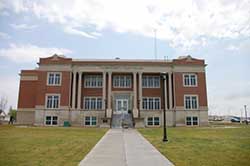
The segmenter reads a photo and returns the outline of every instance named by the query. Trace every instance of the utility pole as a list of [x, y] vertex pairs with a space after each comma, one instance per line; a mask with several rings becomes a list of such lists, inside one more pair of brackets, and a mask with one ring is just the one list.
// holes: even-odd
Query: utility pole
[[248, 106], [244, 105], [245, 111], [246, 122], [247, 126], [248, 124], [247, 111], [246, 107]]
[[242, 123], [242, 119], [243, 111], [244, 110], [240, 109], [241, 115], [240, 119], [240, 123]]

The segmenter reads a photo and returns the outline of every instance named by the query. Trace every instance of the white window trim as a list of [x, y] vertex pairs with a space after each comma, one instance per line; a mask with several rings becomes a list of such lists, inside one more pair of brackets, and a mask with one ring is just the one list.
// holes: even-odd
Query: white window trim
[[[47, 93], [45, 96], [45, 107], [46, 109], [55, 110], [56, 109], [56, 110], [60, 109], [60, 104], [61, 94], [53, 93]], [[59, 99], [58, 104], [58, 108], [49, 108], [47, 106], [47, 100], [48, 96], [59, 96], [59, 97], [58, 101]]]
[[[142, 101], [141, 99], [142, 105], [142, 109], [145, 110], [150, 110], [148, 111], [153, 110], [161, 110], [161, 97], [142, 97]], [[159, 109], [145, 109], [143, 107], [143, 99], [146, 98], [147, 98], [147, 100], [150, 98], [154, 99], [152, 100], [159, 99]], [[149, 102], [147, 102], [147, 108], [149, 108]], [[155, 103], [154, 101], [154, 106], [153, 107], [155, 108]]]
[[[83, 101], [83, 109], [86, 110], [102, 110], [102, 106], [101, 109], [85, 109], [85, 99], [88, 98], [95, 98], [96, 100], [95, 104], [96, 104], [97, 107], [97, 102], [98, 100], [96, 99], [101, 98], [102, 105], [103, 105], [103, 101], [102, 96], [84, 96]], [[90, 103], [91, 105], [91, 102]]]
[[[142, 76], [141, 87], [147, 89], [145, 88], [151, 89], [156, 88], [160, 88], [161, 84], [161, 81], [160, 76], [148, 75], [144, 75], [146, 76]], [[147, 86], [143, 86], [143, 77], [158, 77], [159, 79], [159, 86], [155, 86], [151, 87]]]
[[[158, 116], [150, 116], [146, 118], [146, 122], [147, 126], [160, 126], [161, 122], [161, 118]], [[152, 123], [153, 121], [153, 125], [148, 125], [148, 118], [153, 118], [153, 119]], [[159, 118], [159, 125], [155, 125], [155, 120], [154, 119], [155, 117]]]
[[[47, 72], [47, 86], [61, 86], [62, 82], [62, 72]], [[53, 75], [58, 74], [60, 74], [60, 84], [49, 84], [49, 75], [51, 74], [55, 74]]]
[[[97, 126], [98, 120], [97, 116], [86, 116], [84, 118], [84, 126]], [[90, 117], [90, 125], [86, 125], [86, 117]], [[92, 124], [93, 120], [91, 119], [94, 117], [96, 118], [96, 124], [94, 125]]]
[[[44, 125], [47, 126], [59, 126], [59, 116], [53, 115], [45, 115], [44, 120]], [[49, 116], [52, 118], [51, 120], [51, 124], [46, 124], [46, 117]], [[53, 117], [57, 117], [57, 124], [55, 125], [53, 125], [53, 121]]]
[[[96, 74], [97, 75], [93, 74], [88, 74], [84, 75], [84, 79], [83, 83], [84, 81], [83, 85], [84, 83], [84, 88], [103, 88], [103, 79], [102, 75]], [[86, 84], [86, 80], [87, 82], [86, 76], [89, 77], [95, 77], [100, 76], [102, 81], [102, 86], [97, 86], [99, 85], [93, 86], [87, 86]]]
[[[185, 94], [184, 97], [184, 109], [187, 110], [198, 110], [199, 108], [199, 96], [197, 95], [189, 94]], [[191, 108], [189, 109], [190, 108], [186, 108], [185, 96], [186, 97], [192, 97], [190, 98], [195, 97], [196, 97], [197, 101], [197, 108], [192, 108], [192, 100], [191, 103]]]
[[[132, 80], [132, 76], [131, 75], [113, 75], [112, 80], [112, 84], [113, 88], [131, 88], [133, 83]], [[115, 79], [113, 78], [117, 77], [121, 77], [122, 76], [128, 77], [127, 76], [130, 78], [130, 86], [120, 86], [120, 82], [119, 81], [119, 86], [114, 85], [114, 81]], [[120, 81], [120, 78], [119, 79]]]
[[[185, 121], [185, 125], [188, 126], [199, 126], [199, 117], [197, 116], [186, 116]], [[187, 117], [191, 117], [191, 125], [187, 125]], [[197, 117], [197, 125], [193, 125], [193, 117]]]
[[[183, 87], [198, 87], [198, 79], [197, 74], [193, 73], [184, 73], [183, 76]], [[194, 75], [196, 80], [196, 85], [191, 85], [191, 75]], [[189, 77], [189, 85], [185, 85], [185, 76], [188, 75]]]

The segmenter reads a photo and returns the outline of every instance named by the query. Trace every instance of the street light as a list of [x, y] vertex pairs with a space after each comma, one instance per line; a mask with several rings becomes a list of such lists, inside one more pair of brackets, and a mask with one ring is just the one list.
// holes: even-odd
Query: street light
[[161, 75], [161, 79], [163, 80], [163, 142], [167, 142], [168, 141], [167, 136], [166, 120], [166, 106], [165, 97], [166, 93], [165, 95], [166, 87], [166, 79], [167, 75], [166, 72], [163, 72], [159, 75]]
[[246, 125], [248, 125], [248, 122], [247, 111], [246, 107], [248, 106], [244, 105], [245, 113], [246, 121]]

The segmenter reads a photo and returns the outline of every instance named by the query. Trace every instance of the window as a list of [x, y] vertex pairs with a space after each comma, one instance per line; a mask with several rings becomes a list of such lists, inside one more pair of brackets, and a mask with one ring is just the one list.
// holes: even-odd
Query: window
[[84, 84], [86, 88], [97, 88], [102, 87], [102, 83], [103, 79], [101, 75], [85, 75], [84, 80]]
[[197, 86], [197, 75], [195, 74], [184, 74], [183, 77], [183, 82], [184, 86]]
[[47, 79], [47, 85], [55, 85], [53, 86], [57, 85], [55, 86], [61, 85], [61, 73], [59, 72], [48, 72]]
[[158, 117], [148, 117], [147, 120], [147, 125], [150, 126], [159, 126], [160, 124], [160, 118]]
[[193, 116], [190, 116], [186, 117], [186, 125], [191, 126], [199, 125], [198, 124], [198, 117], [195, 116], [191, 117]]
[[46, 108], [50, 108], [51, 109], [55, 108], [59, 108], [60, 95], [47, 95], [46, 98]]
[[113, 76], [113, 87], [120, 88], [130, 88], [131, 86], [131, 76], [125, 75], [117, 75]]
[[144, 97], [142, 100], [143, 109], [148, 110], [159, 110], [160, 108], [160, 98], [158, 97]]
[[84, 108], [87, 110], [98, 110], [102, 109], [102, 98], [100, 97], [85, 97], [84, 100]]
[[193, 125], [198, 125], [198, 117], [194, 117], [192, 118], [193, 122]]
[[96, 126], [97, 122], [97, 121], [96, 117], [92, 116], [86, 116], [85, 119], [85, 125], [88, 126]]
[[184, 100], [185, 105], [185, 109], [197, 109], [198, 107], [198, 97], [195, 95], [196, 96], [192, 95], [185, 95], [184, 98], [185, 102]]
[[57, 125], [58, 123], [58, 117], [56, 116], [46, 116], [45, 123], [47, 125]]
[[142, 87], [145, 88], [159, 88], [160, 86], [160, 77], [158, 76], [143, 76], [142, 79]]

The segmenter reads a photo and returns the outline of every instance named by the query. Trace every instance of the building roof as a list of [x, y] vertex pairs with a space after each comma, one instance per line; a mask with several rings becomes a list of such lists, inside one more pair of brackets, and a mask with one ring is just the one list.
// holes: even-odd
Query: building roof
[[40, 58], [38, 65], [43, 64], [91, 64], [89, 63], [94, 64], [94, 63], [99, 64], [107, 63], [110, 64], [120, 63], [125, 64], [123, 63], [134, 64], [151, 64], [149, 65], [156, 64], [154, 65], [160, 64], [164, 65], [165, 64], [184, 65], [205, 65], [205, 63], [203, 59], [197, 59], [190, 56], [191, 55], [185, 56], [181, 56], [177, 59], [168, 60], [164, 59], [122, 59], [118, 58], [112, 59], [76, 59], [68, 58], [62, 55], [53, 54], [55, 55], [45, 58]]

